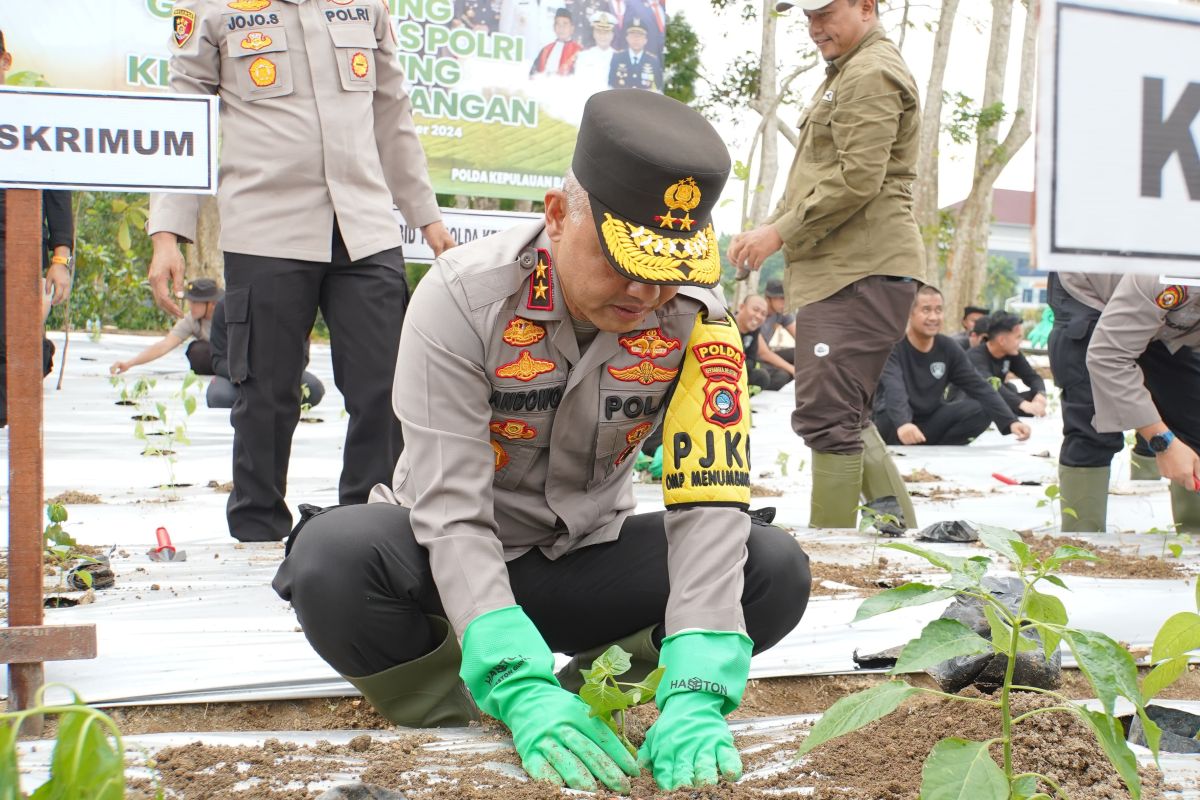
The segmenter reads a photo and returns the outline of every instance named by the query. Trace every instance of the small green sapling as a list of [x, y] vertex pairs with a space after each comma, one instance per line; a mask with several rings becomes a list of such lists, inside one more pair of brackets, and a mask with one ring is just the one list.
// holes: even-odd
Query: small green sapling
[[590, 716], [598, 718], [615, 733], [631, 754], [636, 757], [637, 751], [627, 738], [625, 713], [627, 709], [653, 700], [664, 671], [662, 667], [657, 668], [639, 682], [631, 683], [615, 680], [619, 676], [625, 674], [631, 667], [631, 654], [614, 644], [593, 661], [591, 669], [580, 671], [585, 681], [578, 694], [590, 706]]

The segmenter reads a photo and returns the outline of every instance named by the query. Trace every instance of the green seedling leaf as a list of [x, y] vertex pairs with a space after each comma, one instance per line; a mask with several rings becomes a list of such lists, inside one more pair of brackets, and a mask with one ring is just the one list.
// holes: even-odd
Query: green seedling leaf
[[616, 676], [624, 674], [631, 668], [631, 655], [617, 645], [613, 645], [593, 661], [593, 672], [601, 669], [606, 676]]
[[1142, 723], [1144, 735], [1148, 746], [1152, 753], [1157, 764], [1159, 756], [1159, 750], [1162, 733], [1162, 729], [1149, 717], [1144, 708], [1138, 707], [1137, 713]]
[[62, 713], [59, 718], [59, 730], [51, 760], [50, 780], [32, 795], [31, 800], [72, 800], [76, 798], [92, 800], [121, 800], [124, 796], [124, 762], [116, 747], [106, 734], [101, 715], [81, 705], [81, 710]]
[[1124, 730], [1121, 724], [1116, 718], [1098, 711], [1092, 711], [1076, 706], [1075, 711], [1092, 730], [1103, 750], [1129, 790], [1132, 800], [1141, 800], [1141, 785], [1137, 770], [1136, 758], [1126, 742]]
[[1045, 488], [1044, 493], [1045, 497], [1051, 500], [1055, 500], [1059, 497], [1060, 493], [1059, 487], [1054, 484], [1050, 484]]
[[890, 674], [896, 674], [919, 671], [952, 658], [960, 656], [990, 653], [993, 647], [988, 641], [960, 622], [950, 619], [939, 619], [931, 622], [924, 628], [919, 638], [907, 643]]
[[185, 391], [193, 385], [195, 384], [198, 379], [196, 373], [190, 370], [184, 377], [181, 391]]
[[1122, 696], [1141, 707], [1141, 692], [1137, 684], [1137, 669], [1133, 657], [1126, 649], [1106, 635], [1093, 631], [1066, 630], [1064, 636], [1075, 656], [1079, 666], [1091, 684], [1109, 715], [1113, 714], [1116, 696]]
[[1096, 562], [1102, 561], [1102, 559], [1087, 550], [1072, 546], [1059, 546], [1045, 563], [1048, 569], [1056, 569], [1064, 563], [1075, 560], [1086, 560]]
[[1194, 590], [1194, 597], [1197, 609], [1197, 611], [1200, 611], [1200, 579], [1198, 579], [1195, 585]]
[[932, 750], [923, 767], [920, 800], [1009, 800], [1009, 785], [1004, 773], [989, 755], [987, 743], [969, 741], [955, 737], [940, 740]]
[[1063, 580], [1063, 579], [1056, 575], [1046, 575], [1042, 578], [1050, 583], [1063, 589], [1070, 591], [1069, 587], [1067, 585]]
[[955, 593], [954, 589], [937, 587], [915, 582], [886, 590], [866, 599], [859, 607], [853, 621], [856, 622], [903, 608], [922, 605], [953, 597]]
[[1073, 518], [1078, 519], [1078, 515], [1075, 509], [1071, 507], [1063, 506], [1061, 509], [1062, 514]]
[[1183, 552], [1183, 546], [1177, 543], [1170, 543], [1166, 545], [1168, 550], [1174, 558], [1180, 558]]
[[903, 542], [892, 542], [882, 545], [885, 547], [911, 553], [925, 559], [932, 564], [948, 572], [953, 572], [962, 568], [967, 559], [960, 557], [946, 555]]
[[1179, 612], [1168, 619], [1156, 635], [1152, 649], [1151, 660], [1157, 662], [1183, 655], [1194, 649], [1200, 648], [1200, 615], [1192, 612]]
[[16, 752], [16, 744], [18, 725], [16, 719], [9, 719], [0, 723], [0, 800], [20, 800], [19, 775]]
[[60, 503], [51, 503], [47, 505], [47, 515], [50, 522], [56, 524], [60, 524], [68, 520], [68, 512], [64, 505]]
[[579, 692], [580, 697], [590, 706], [590, 717], [603, 717], [614, 711], [624, 710], [632, 705], [630, 699], [624, 692], [606, 682], [586, 682]]
[[1068, 622], [1068, 617], [1064, 605], [1060, 599], [1052, 595], [1042, 593], [1030, 589], [1026, 606], [1026, 618], [1037, 623], [1046, 623], [1038, 626], [1047, 656], [1052, 656], [1060, 644], [1061, 636], [1058, 632], [1050, 628], [1049, 625], [1065, 626]]
[[918, 690], [900, 681], [890, 681], [861, 692], [845, 697], [838, 701], [823, 714], [802, 743], [797, 753], [797, 758], [830, 740], [854, 731], [891, 713]]
[[633, 685], [633, 688], [640, 690], [641, 698], [638, 703], [647, 702], [655, 697], [658, 688], [662, 678], [665, 673], [665, 667], [658, 667], [650, 673], [641, 681]]
[[189, 395], [184, 397], [183, 402], [186, 414], [190, 416], [194, 414], [197, 406], [197, 402], [196, 397]]
[[167, 414], [166, 405], [161, 402], [157, 402], [156, 405], [157, 414], [160, 420], [165, 424], [167, 419]]
[[[1009, 529], [990, 525], [976, 524], [980, 540], [988, 548], [1001, 554], [1015, 566], [1025, 566], [1029, 551], [1018, 533]], [[1023, 559], [1021, 552], [1016, 549], [1015, 544], [1021, 544], [1025, 554]]]
[[[991, 644], [995, 650], [1007, 656], [1011, 656], [1010, 647], [1010, 642], [1012, 634], [1012, 629], [1008, 622], [1000, 615], [994, 607], [989, 604], [984, 606], [984, 614], [988, 621], [991, 632]], [[1017, 640], [1018, 644], [1018, 653], [1036, 651], [1038, 646], [1035, 641], [1025, 636], [1019, 636]]]
[[1032, 795], [1037, 792], [1038, 780], [1036, 776], [1030, 775], [1024, 775], [1014, 778], [1011, 786], [1011, 790], [1014, 800], [1026, 800]]
[[1189, 659], [1187, 655], [1181, 655], [1158, 664], [1143, 678], [1141, 694], [1143, 703], [1148, 703], [1163, 690], [1175, 682], [1186, 671]]

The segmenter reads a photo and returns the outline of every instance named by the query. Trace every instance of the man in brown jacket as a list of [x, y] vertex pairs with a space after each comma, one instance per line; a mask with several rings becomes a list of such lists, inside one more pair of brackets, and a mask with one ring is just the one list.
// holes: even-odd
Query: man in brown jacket
[[[313, 648], [392, 721], [409, 727], [466, 723], [475, 712], [462, 683], [481, 709], [507, 724], [529, 775], [580, 789], [627, 790], [638, 763], [568, 687], [579, 687], [581, 670], [614, 641], [632, 654], [637, 681], [661, 664], [666, 669], [655, 698], [661, 712], [639, 755], [663, 790], [738, 778], [742, 767], [724, 717], [739, 705], [753, 652], [771, 647], [797, 624], [806, 606], [810, 582], [806, 556], [791, 535], [748, 513], [750, 412], [741, 339], [716, 291], [721, 266], [710, 215], [731, 167], [728, 152], [713, 128], [688, 106], [656, 93], [617, 90], [595, 94], [586, 105], [571, 168], [562, 188], [547, 192], [545, 218], [449, 251], [420, 283], [401, 341], [393, 404], [404, 424], [407, 444], [391, 483], [375, 487], [370, 504], [334, 508], [309, 519], [295, 532], [273, 586], [291, 602]], [[632, 470], [641, 442], [659, 425], [664, 435], [663, 511], [636, 514]], [[575, 656], [575, 664], [555, 677], [552, 650]], [[650, 125], [673, 136], [647, 135]]]
[[813, 451], [812, 527], [854, 527], [861, 495], [869, 502], [895, 495], [909, 528], [917, 524], [905, 486], [870, 420], [872, 398], [891, 349], [901, 339], [919, 280], [924, 277], [923, 244], [911, 210], [920, 119], [916, 85], [896, 47], [886, 38], [878, 20], [876, 0], [801, 0], [777, 4], [780, 11], [799, 5], [808, 18], [810, 36], [827, 62], [826, 77], [800, 119], [799, 144], [782, 200], [764, 225], [733, 238], [728, 257], [737, 266], [757, 270], [769, 255], [782, 248], [787, 262], [785, 279], [788, 301], [796, 312], [795, 379], [796, 404], [792, 426]]
[[[239, 390], [230, 418], [234, 428], [233, 489], [226, 507], [230, 534], [241, 541], [282, 540], [293, 521], [285, 499], [291, 439], [299, 418], [306, 343], [319, 307], [330, 330], [335, 380], [350, 416], [339, 488], [340, 503], [364, 503], [371, 486], [391, 473], [403, 445], [399, 423], [386, 409], [408, 295], [400, 229], [391, 209], [397, 205], [410, 225], [419, 226], [436, 254], [455, 244], [441, 221], [396, 55], [397, 45], [385, 1], [348, 3], [342, 0], [176, 0], [172, 14], [170, 88], [175, 93], [216, 94], [221, 98], [220, 245], [224, 252], [229, 377]], [[181, 296], [184, 267], [177, 243], [195, 239], [199, 198], [193, 194], [152, 195], [148, 229], [155, 248], [148, 276], [158, 305], [175, 316], [182, 316], [167, 283]]]

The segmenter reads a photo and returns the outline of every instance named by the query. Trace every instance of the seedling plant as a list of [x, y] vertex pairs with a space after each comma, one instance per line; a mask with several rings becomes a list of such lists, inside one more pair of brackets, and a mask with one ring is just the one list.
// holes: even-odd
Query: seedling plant
[[[44, 530], [43, 543], [44, 560], [58, 570], [58, 583], [56, 590], [61, 592], [66, 590], [66, 576], [69, 567], [73, 562], [94, 563], [101, 562], [80, 552], [78, 542], [62, 529], [62, 525], [68, 518], [68, 512], [62, 503], [46, 503], [46, 514], [49, 522]], [[92, 587], [92, 573], [85, 569], [80, 569], [75, 573], [88, 589]]]
[[578, 694], [588, 704], [591, 717], [598, 718], [615, 733], [632, 755], [637, 756], [637, 750], [628, 739], [626, 731], [626, 711], [630, 708], [653, 700], [664, 671], [663, 666], [656, 669], [639, 682], [633, 683], [618, 681], [617, 677], [625, 674], [631, 667], [631, 654], [614, 644], [593, 661], [591, 669], [582, 671], [584, 682]]
[[893, 514], [880, 511], [867, 505], [859, 505], [856, 510], [860, 513], [858, 527], [859, 533], [872, 533], [872, 547], [869, 559], [869, 565], [878, 568], [876, 553], [880, 537], [886, 528], [894, 526], [903, 530], [904, 526], [898, 517]]
[[[171, 395], [170, 399], [178, 400], [183, 414], [173, 426], [167, 404], [160, 401], [156, 403], [156, 407], [159, 430], [147, 432], [140, 420], [135, 427], [134, 437], [146, 444], [142, 456], [162, 456], [167, 464], [168, 480], [161, 488], [173, 489], [177, 486], [175, 472], [178, 445], [191, 445], [187, 434], [188, 420], [196, 410], [197, 400], [195, 389], [199, 380], [195, 373], [189, 369], [178, 392]], [[157, 437], [151, 441], [150, 436]]]
[[1078, 515], [1075, 509], [1064, 504], [1058, 484], [1049, 484], [1044, 491], [1044, 497], [1038, 500], [1036, 508], [1050, 507], [1054, 516], [1053, 525], [1055, 529], [1061, 529], [1061, 520], [1067, 516], [1078, 519]]
[[[889, 714], [915, 695], [928, 694], [952, 701], [996, 708], [1000, 713], [1000, 729], [995, 737], [981, 742], [951, 736], [936, 743], [923, 766], [920, 797], [983, 800], [1057, 800], [1068, 797], [1053, 776], [1015, 770], [1013, 754], [1013, 729], [1036, 714], [1071, 713], [1091, 730], [1134, 800], [1140, 800], [1142, 790], [1135, 756], [1126, 742], [1124, 730], [1114, 712], [1117, 697], [1131, 701], [1145, 729], [1147, 743], [1157, 759], [1161, 730], [1146, 714], [1144, 705], [1187, 670], [1188, 651], [1200, 646], [1200, 615], [1185, 611], [1169, 619], [1157, 635], [1152, 653], [1154, 668], [1139, 685], [1137, 668], [1130, 652], [1105, 634], [1071, 627], [1062, 601], [1037, 589], [1044, 582], [1066, 589], [1057, 572], [1068, 561], [1100, 559], [1084, 549], [1061, 545], [1049, 557], [1042, 559], [1012, 530], [979, 525], [981, 543], [1013, 564], [1023, 588], [1016, 613], [990, 593], [982, 582], [992, 561], [988, 556], [955, 557], [899, 542], [883, 546], [918, 555], [949, 576], [940, 586], [913, 582], [878, 594], [861, 603], [855, 622], [889, 612], [963, 596], [980, 600], [991, 630], [990, 641], [955, 619], [936, 619], [903, 648], [891, 675], [919, 671], [958, 656], [1000, 654], [1008, 660], [998, 699], [960, 696], [913, 686], [897, 679], [839, 700], [822, 716], [798, 751], [797, 758], [829, 741], [859, 729]], [[1065, 641], [1103, 707], [1096, 712], [1073, 702], [1059, 692], [1014, 684], [1015, 654], [1038, 649], [1038, 636], [1049, 656]], [[1011, 700], [1013, 691], [1035, 692], [1051, 699], [1053, 704], [1014, 716]], [[999, 744], [1002, 757], [998, 765], [988, 750]]]

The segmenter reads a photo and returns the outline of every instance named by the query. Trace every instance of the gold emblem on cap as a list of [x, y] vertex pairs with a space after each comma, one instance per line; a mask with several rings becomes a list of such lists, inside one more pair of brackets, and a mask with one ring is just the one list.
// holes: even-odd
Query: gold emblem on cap
[[[679, 230], [690, 230], [694, 221], [690, 217], [689, 212], [697, 207], [701, 199], [701, 192], [693, 177], [688, 177], [676, 182], [667, 188], [664, 194], [664, 202], [668, 209], [666, 215], [654, 217], [655, 221], [659, 223], [660, 227], [675, 230], [674, 225], [679, 224]], [[683, 218], [674, 217], [671, 212], [677, 210], [684, 211]]]
[[714, 286], [720, 279], [720, 261], [715, 233], [711, 225], [685, 239], [668, 238], [642, 226], [635, 226], [606, 213], [601, 228], [607, 250], [621, 270], [636, 280], [665, 283], [688, 283], [704, 286]]

